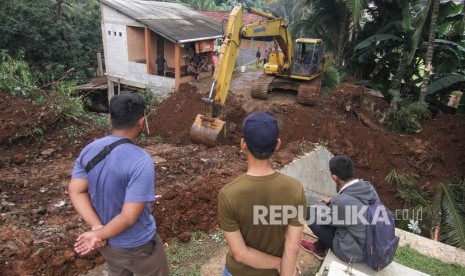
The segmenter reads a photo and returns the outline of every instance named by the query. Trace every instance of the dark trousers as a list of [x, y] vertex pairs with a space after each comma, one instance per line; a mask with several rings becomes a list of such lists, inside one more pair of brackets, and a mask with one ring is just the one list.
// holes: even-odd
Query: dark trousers
[[164, 76], [164, 70], [157, 70], [157, 74], [161, 76]]
[[97, 250], [103, 255], [103, 257], [107, 263], [110, 276], [132, 276], [135, 274], [143, 276], [169, 276], [169, 271], [167, 259], [163, 243], [157, 232], [154, 236], [150, 241], [145, 244], [135, 248], [126, 249], [124, 248], [118, 248], [107, 245]]
[[324, 251], [329, 248], [333, 249], [332, 248], [334, 238], [336, 229], [335, 227], [328, 225], [319, 225], [315, 223], [307, 225], [309, 226], [309, 227], [312, 231], [318, 238], [318, 240], [315, 244], [316, 249], [320, 251]]

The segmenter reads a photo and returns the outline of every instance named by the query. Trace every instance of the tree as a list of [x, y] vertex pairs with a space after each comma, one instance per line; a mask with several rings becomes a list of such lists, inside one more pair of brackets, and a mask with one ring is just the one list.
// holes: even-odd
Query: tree
[[38, 0], [4, 0], [0, 12], [0, 48], [8, 51], [11, 56], [17, 57], [20, 53], [24, 53], [24, 60], [28, 62], [35, 73], [35, 78], [39, 78], [39, 83], [46, 83], [61, 77], [71, 68], [75, 69], [74, 79], [81, 81], [95, 75], [96, 61], [95, 54], [102, 51], [99, 3], [95, 0], [52, 0], [48, 1]]

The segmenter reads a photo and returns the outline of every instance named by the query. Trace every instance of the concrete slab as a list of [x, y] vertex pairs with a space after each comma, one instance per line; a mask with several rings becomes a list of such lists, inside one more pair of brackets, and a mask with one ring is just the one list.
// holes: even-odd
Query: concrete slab
[[352, 274], [345, 272], [348, 264], [344, 262], [337, 258], [331, 250], [329, 250], [323, 263], [317, 275], [323, 276], [324, 275], [330, 276], [333, 275], [341, 276], [342, 275], [353, 275], [362, 276], [366, 275], [381, 276], [396, 276], [400, 275], [405, 276], [427, 276], [428, 274], [423, 273], [395, 262], [392, 263], [381, 271], [377, 272], [373, 270], [364, 263], [355, 263], [352, 269]]
[[281, 172], [298, 180], [302, 183], [307, 196], [308, 202], [310, 205], [314, 204], [325, 196], [332, 196], [337, 194], [336, 187], [336, 183], [332, 180], [329, 169], [329, 161], [334, 155], [323, 146], [317, 145], [313, 151], [283, 167], [280, 171]]

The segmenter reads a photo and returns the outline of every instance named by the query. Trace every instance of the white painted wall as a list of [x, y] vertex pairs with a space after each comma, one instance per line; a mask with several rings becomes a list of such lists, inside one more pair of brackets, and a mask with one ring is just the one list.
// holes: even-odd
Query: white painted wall
[[155, 94], [162, 97], [166, 97], [170, 93], [175, 91], [175, 79], [147, 74], [145, 64], [137, 63], [128, 61], [128, 47], [126, 26], [146, 27], [144, 25], [129, 17], [103, 4], [101, 5], [102, 19], [102, 31], [106, 72], [107, 75], [114, 77], [137, 82], [144, 84], [150, 90]]

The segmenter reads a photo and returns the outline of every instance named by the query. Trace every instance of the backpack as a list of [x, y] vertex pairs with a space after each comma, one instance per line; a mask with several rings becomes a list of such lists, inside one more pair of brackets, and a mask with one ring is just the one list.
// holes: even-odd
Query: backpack
[[[367, 216], [367, 220], [369, 224], [366, 231], [366, 250], [365, 254], [366, 260], [366, 264], [376, 271], [379, 271], [388, 265], [393, 261], [399, 242], [399, 238], [395, 234], [395, 221], [392, 213], [380, 200], [375, 191], [375, 198], [364, 203], [368, 205]], [[376, 212], [377, 208], [381, 208], [382, 211]], [[378, 219], [374, 216], [378, 214], [379, 215]], [[387, 219], [383, 217], [387, 215]]]

